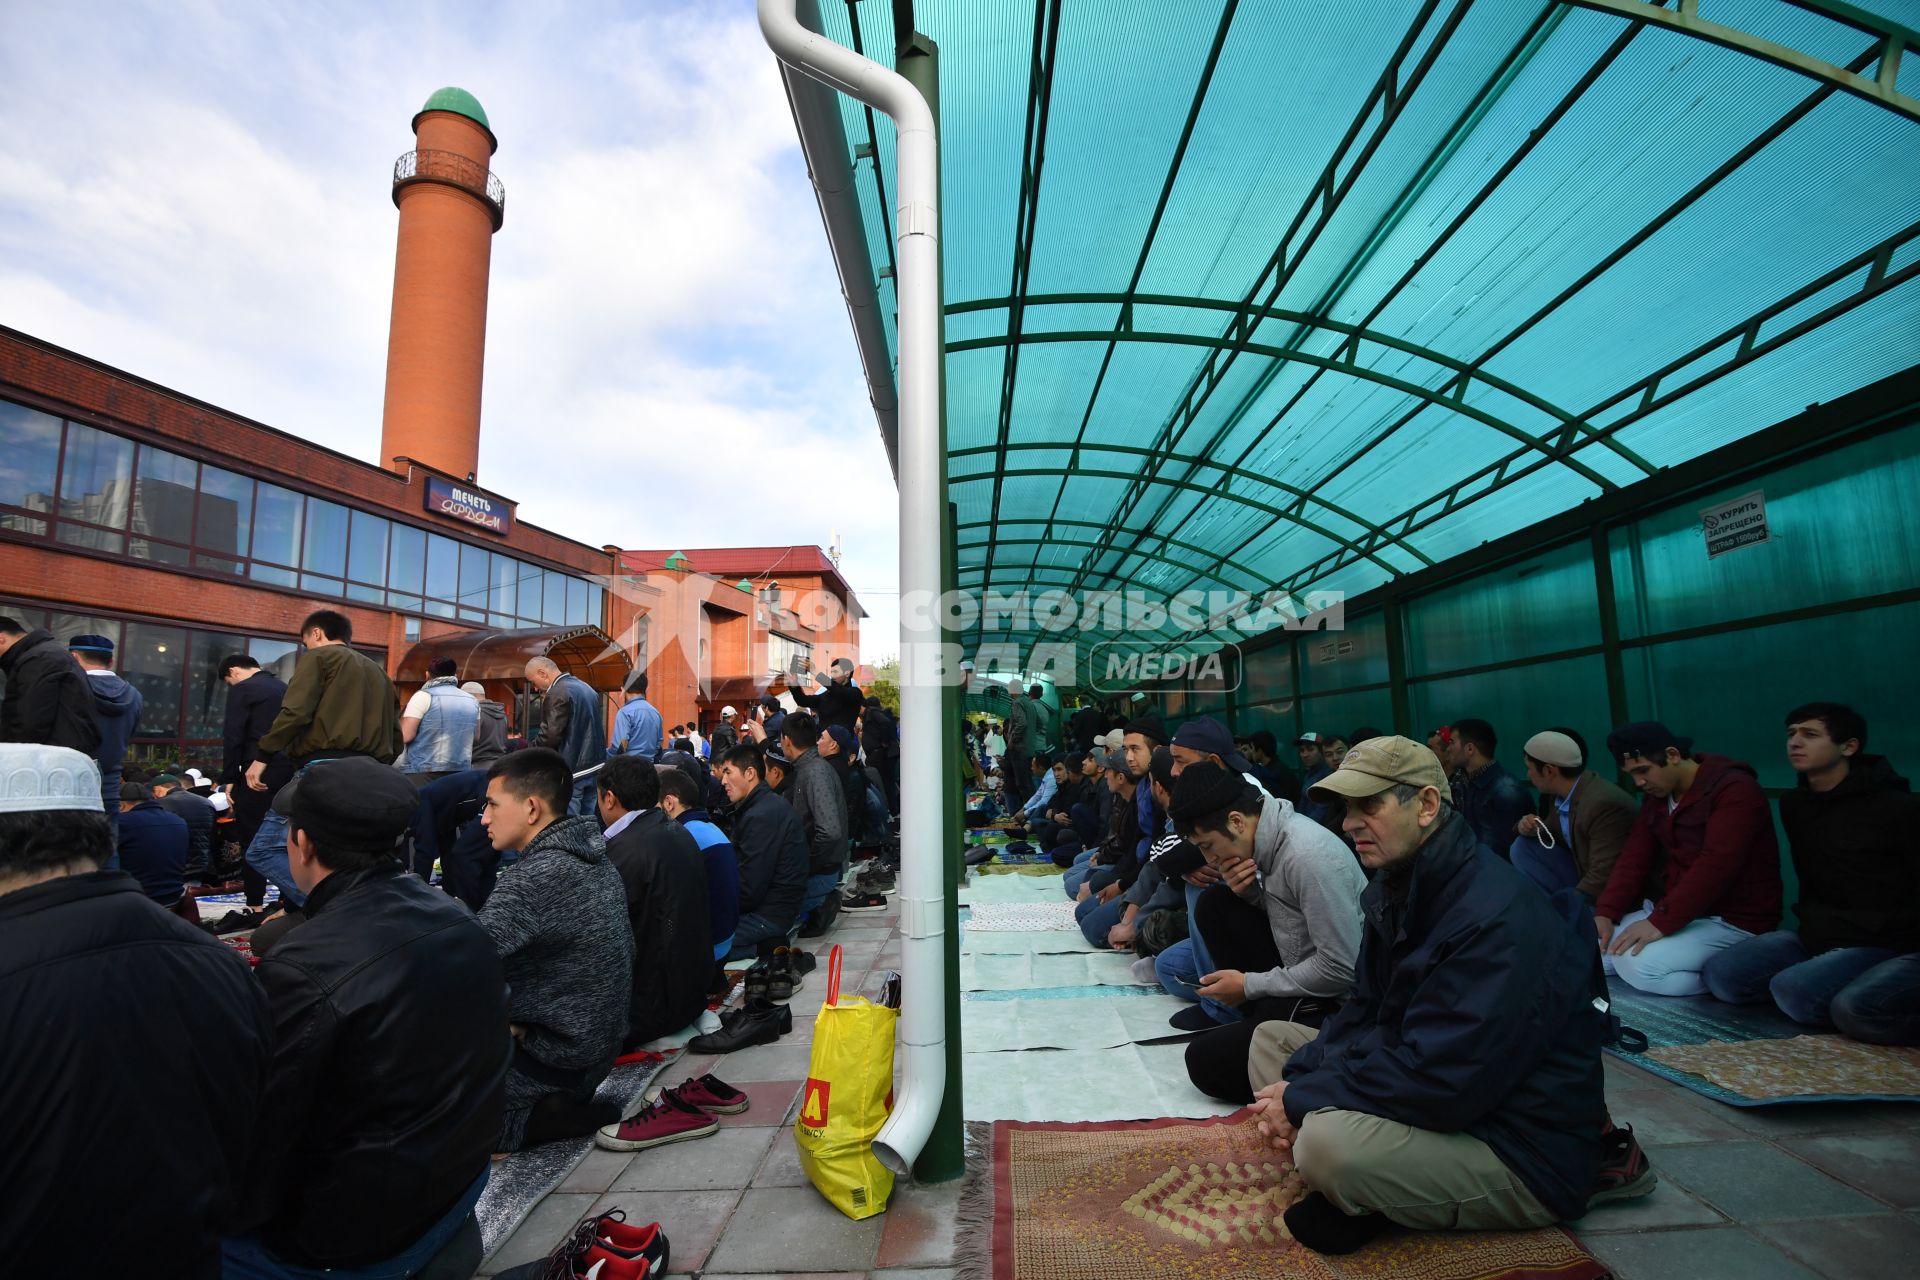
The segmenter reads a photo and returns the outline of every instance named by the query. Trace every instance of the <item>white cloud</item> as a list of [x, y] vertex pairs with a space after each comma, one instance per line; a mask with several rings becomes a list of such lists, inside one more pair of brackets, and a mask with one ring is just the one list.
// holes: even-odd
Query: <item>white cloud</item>
[[[502, 145], [493, 165], [507, 187], [507, 223], [493, 244], [481, 480], [520, 502], [522, 518], [597, 545], [656, 546], [822, 542], [839, 529], [852, 583], [886, 592], [896, 583], [896, 499], [778, 76], [746, 5], [507, 7], [488, 9], [202, 5], [10, 6], [0, 11], [0, 322], [363, 458], [377, 454], [395, 229], [387, 175], [420, 102], [440, 84], [463, 84], [484, 103]], [[864, 646], [875, 657], [896, 647], [892, 596], [873, 594]]]

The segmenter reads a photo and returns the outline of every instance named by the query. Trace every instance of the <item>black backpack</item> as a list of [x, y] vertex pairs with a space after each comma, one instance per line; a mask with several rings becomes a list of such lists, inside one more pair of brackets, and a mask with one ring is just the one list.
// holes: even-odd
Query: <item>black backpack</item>
[[1565, 888], [1551, 895], [1551, 903], [1584, 944], [1590, 947], [1593, 959], [1590, 981], [1590, 993], [1594, 1007], [1602, 1014], [1605, 1021], [1602, 1044], [1624, 1053], [1643, 1053], [1649, 1046], [1648, 1038], [1643, 1031], [1626, 1026], [1613, 1010], [1611, 995], [1600, 957], [1599, 941], [1591, 902], [1575, 888]]

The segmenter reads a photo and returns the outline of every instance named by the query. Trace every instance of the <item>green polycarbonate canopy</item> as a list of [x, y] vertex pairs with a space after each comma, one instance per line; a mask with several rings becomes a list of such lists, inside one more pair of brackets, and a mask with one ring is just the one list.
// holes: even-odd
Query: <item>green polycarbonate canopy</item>
[[[1920, 363], [1920, 88], [1911, 3], [1589, 0], [1564, 5], [1527, 0], [916, 0], [912, 22], [939, 47], [948, 440], [962, 588], [1362, 593]], [[890, 122], [842, 96], [841, 119], [883, 312], [892, 310], [893, 144]], [[891, 63], [896, 5], [820, 0], [825, 35]]]

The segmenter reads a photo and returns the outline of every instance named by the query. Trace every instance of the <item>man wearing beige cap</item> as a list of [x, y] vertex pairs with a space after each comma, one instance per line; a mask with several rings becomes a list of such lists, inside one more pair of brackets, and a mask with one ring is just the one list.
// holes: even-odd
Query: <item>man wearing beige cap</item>
[[1343, 829], [1373, 880], [1361, 898], [1364, 920], [1353, 995], [1318, 1031], [1289, 1022], [1264, 1022], [1255, 1033], [1248, 1066], [1260, 1131], [1292, 1161], [1311, 1193], [1285, 1211], [1286, 1226], [1297, 1241], [1324, 1254], [1355, 1251], [1393, 1223], [1417, 1229], [1527, 1229], [1582, 1215], [1592, 1198], [1644, 1194], [1653, 1183], [1643, 1160], [1638, 1181], [1597, 1187], [1607, 1124], [1600, 1057], [1604, 1018], [1590, 1000], [1597, 979], [1594, 935], [1582, 936], [1526, 878], [1484, 848], [1448, 800], [1448, 781], [1431, 749], [1401, 736], [1362, 741], [1314, 789], [1316, 797], [1346, 801]]
[[1636, 818], [1637, 804], [1618, 786], [1585, 767], [1585, 744], [1569, 730], [1547, 730], [1530, 737], [1524, 749], [1528, 781], [1552, 807], [1545, 817], [1528, 814], [1517, 823], [1509, 855], [1514, 865], [1550, 895], [1571, 886], [1592, 902], [1602, 891]]

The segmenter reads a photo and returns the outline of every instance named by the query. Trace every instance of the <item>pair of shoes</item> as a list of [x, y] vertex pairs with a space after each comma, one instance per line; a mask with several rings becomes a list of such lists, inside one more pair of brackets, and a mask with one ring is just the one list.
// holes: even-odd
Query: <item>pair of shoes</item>
[[876, 891], [845, 895], [840, 902], [841, 909], [849, 912], [868, 911], [878, 911], [886, 909], [888, 902], [887, 896]]
[[670, 1265], [670, 1245], [658, 1222], [641, 1227], [626, 1226], [624, 1210], [617, 1209], [582, 1219], [568, 1236], [547, 1258], [499, 1273], [494, 1280], [654, 1280], [665, 1275]]
[[774, 1002], [784, 1002], [803, 986], [805, 970], [800, 967], [795, 957], [806, 953], [796, 948], [783, 946], [776, 949], [770, 961], [771, 967], [766, 998]]
[[746, 972], [743, 983], [746, 998], [750, 1000], [768, 998], [776, 964], [770, 955], [756, 960]]
[[223, 935], [255, 928], [266, 918], [272, 909], [265, 906], [243, 910], [229, 911], [217, 921], [207, 923], [205, 927], [215, 935]]
[[1630, 1126], [1611, 1127], [1603, 1137], [1603, 1160], [1588, 1199], [1589, 1208], [1600, 1204], [1646, 1196], [1654, 1190], [1658, 1179]]
[[750, 1103], [745, 1094], [709, 1074], [662, 1091], [635, 1115], [599, 1129], [595, 1136], [596, 1146], [613, 1151], [636, 1151], [680, 1141], [703, 1137], [718, 1131], [719, 1123], [713, 1113], [731, 1114], [744, 1112]]
[[720, 1015], [721, 1029], [716, 1032], [695, 1037], [687, 1046], [690, 1053], [727, 1053], [760, 1044], [770, 1043], [793, 1030], [792, 1010], [786, 1005], [774, 1003], [765, 998], [749, 997], [741, 1008], [724, 1012]]

